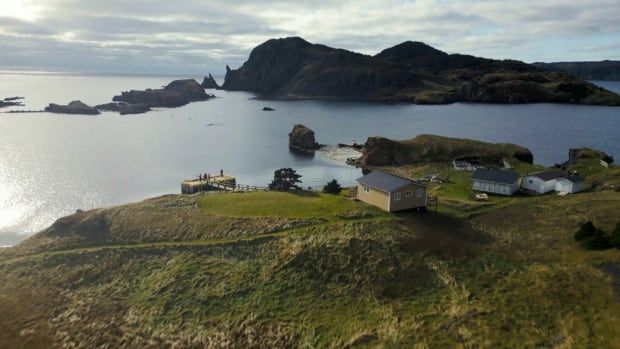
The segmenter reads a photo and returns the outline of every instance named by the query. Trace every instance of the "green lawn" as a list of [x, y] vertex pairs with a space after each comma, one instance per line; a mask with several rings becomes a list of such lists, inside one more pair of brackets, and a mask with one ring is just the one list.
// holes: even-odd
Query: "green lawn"
[[238, 193], [211, 195], [200, 198], [199, 205], [204, 211], [212, 214], [239, 217], [264, 216], [273, 216], [293, 218], [315, 218], [336, 219], [340, 218], [384, 214], [378, 209], [362, 203], [347, 199], [344, 194], [338, 195], [323, 194], [314, 192], [289, 193], [283, 192], [254, 192], [250, 193]]

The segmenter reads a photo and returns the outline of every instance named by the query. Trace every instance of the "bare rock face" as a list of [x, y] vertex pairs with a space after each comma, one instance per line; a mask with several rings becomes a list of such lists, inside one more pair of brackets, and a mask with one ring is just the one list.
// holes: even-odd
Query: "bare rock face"
[[203, 79], [203, 81], [201, 85], [204, 89], [220, 89], [220, 87], [219, 85], [214, 78], [210, 72], [209, 75]]
[[380, 166], [399, 165], [399, 164], [396, 158], [397, 146], [397, 142], [383, 137], [369, 137], [364, 146], [363, 159], [366, 164], [374, 166]]
[[162, 89], [132, 90], [128, 92], [122, 92], [122, 94], [114, 97], [112, 101], [120, 102], [124, 102], [128, 104], [145, 104], [151, 107], [169, 107], [169, 108], [182, 106], [192, 102], [206, 100], [212, 96], [207, 95], [203, 88], [199, 83], [192, 79], [185, 80], [175, 80]]
[[96, 108], [89, 106], [84, 103], [80, 101], [73, 101], [66, 105], [61, 105], [52, 103], [47, 107], [45, 109], [46, 112], [54, 113], [67, 114], [95, 115], [101, 114]]
[[109, 111], [118, 112], [122, 115], [133, 114], [140, 114], [145, 113], [151, 110], [148, 104], [143, 103], [131, 104], [120, 102], [116, 103], [112, 102], [114, 103], [109, 103], [95, 106], [95, 108], [101, 111]]
[[316, 142], [314, 131], [300, 124], [296, 124], [289, 135], [289, 146], [295, 149], [307, 151], [312, 151], [317, 149], [321, 146]]

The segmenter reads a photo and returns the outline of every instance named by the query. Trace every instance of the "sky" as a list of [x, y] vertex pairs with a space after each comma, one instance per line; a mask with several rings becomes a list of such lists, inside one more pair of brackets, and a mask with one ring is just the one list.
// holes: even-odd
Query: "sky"
[[224, 75], [226, 63], [233, 68], [239, 67], [247, 58], [252, 48], [271, 38], [300, 36], [309, 41], [374, 55], [383, 49], [407, 40], [421, 41], [449, 53], [462, 53], [485, 57], [519, 59], [527, 62], [620, 59], [620, 0], [592, 0], [584, 1], [536, 0], [509, 1], [501, 0], [414, 0], [317, 0], [313, 1], [221, 0], [0, 0], [0, 70], [21, 70], [153, 74], [205, 74]]

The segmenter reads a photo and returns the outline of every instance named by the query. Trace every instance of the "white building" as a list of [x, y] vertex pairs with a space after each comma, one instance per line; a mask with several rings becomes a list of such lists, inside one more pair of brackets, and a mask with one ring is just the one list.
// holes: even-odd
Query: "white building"
[[504, 170], [485, 169], [479, 168], [472, 174], [472, 189], [478, 191], [504, 195], [512, 195], [519, 190], [520, 184], [520, 175], [516, 172]]
[[563, 172], [555, 170], [549, 170], [530, 174], [523, 177], [521, 184], [521, 188], [527, 193], [534, 194], [544, 194], [556, 190], [556, 184], [558, 179], [566, 177]]
[[571, 194], [580, 192], [584, 190], [584, 178], [579, 176], [567, 176], [562, 178], [557, 179], [556, 182], [555, 191], [562, 193], [566, 193]]

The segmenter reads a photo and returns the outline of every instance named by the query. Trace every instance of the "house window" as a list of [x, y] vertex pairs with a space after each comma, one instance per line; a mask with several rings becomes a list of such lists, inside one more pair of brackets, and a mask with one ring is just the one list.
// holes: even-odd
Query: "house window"
[[368, 186], [364, 186], [364, 192], [369, 193], [370, 192], [370, 188]]
[[424, 190], [422, 189], [417, 189], [416, 192], [417, 197], [419, 198], [423, 197]]
[[406, 191], [405, 194], [406, 197], [411, 197], [412, 196], [412, 192], [410, 191]]
[[398, 192], [394, 193], [394, 200], [397, 201], [401, 200], [401, 192]]

